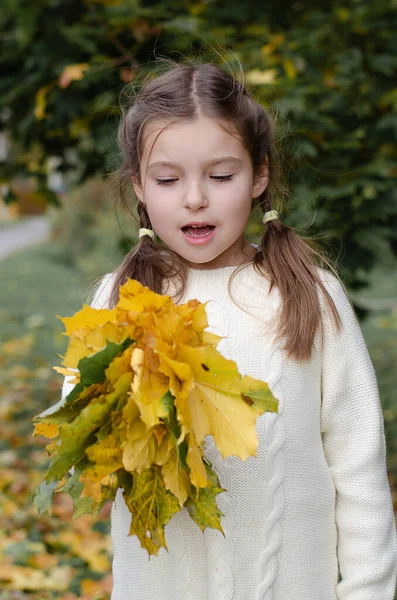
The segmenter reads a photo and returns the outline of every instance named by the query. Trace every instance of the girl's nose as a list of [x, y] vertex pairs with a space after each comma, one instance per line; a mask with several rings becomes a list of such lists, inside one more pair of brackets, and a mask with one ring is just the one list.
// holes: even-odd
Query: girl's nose
[[200, 208], [208, 206], [208, 200], [206, 195], [200, 184], [201, 183], [193, 182], [187, 187], [184, 200], [184, 207], [189, 208], [193, 210], [197, 210]]

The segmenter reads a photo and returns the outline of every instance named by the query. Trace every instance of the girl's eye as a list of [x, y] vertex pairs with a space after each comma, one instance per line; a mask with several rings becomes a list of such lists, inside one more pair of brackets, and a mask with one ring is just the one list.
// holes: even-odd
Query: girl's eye
[[[232, 180], [233, 176], [232, 173], [231, 175], [217, 176], [211, 176], [211, 180], [212, 179], [218, 182], [228, 181]], [[157, 179], [157, 185], [169, 185], [178, 180], [176, 179]]]
[[163, 180], [157, 179], [157, 185], [168, 185], [177, 180], [175, 179], [165, 179]]
[[217, 176], [212, 176], [211, 178], [215, 180], [220, 182], [225, 181], [230, 181], [233, 177], [232, 173], [231, 175]]

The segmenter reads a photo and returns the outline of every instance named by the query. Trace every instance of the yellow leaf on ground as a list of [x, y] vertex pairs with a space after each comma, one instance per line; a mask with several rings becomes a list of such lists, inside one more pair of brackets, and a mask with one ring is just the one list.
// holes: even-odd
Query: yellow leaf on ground
[[12, 590], [23, 590], [34, 591], [43, 590], [58, 591], [62, 592], [67, 590], [74, 574], [74, 570], [68, 566], [62, 566], [56, 567], [48, 574], [43, 571], [28, 567], [13, 565], [0, 566], [0, 581], [4, 582], [4, 588]]
[[81, 590], [85, 599], [92, 600], [97, 597], [102, 599], [106, 593], [111, 595], [112, 589], [112, 585], [113, 581], [111, 573], [108, 573], [105, 577], [99, 580], [82, 579], [81, 584]]
[[79, 532], [78, 528], [80, 522], [86, 523], [81, 516], [74, 523], [74, 529], [65, 530], [60, 532], [57, 536], [58, 543], [62, 543], [73, 551], [73, 554], [85, 560], [93, 571], [98, 572], [106, 571], [109, 567], [109, 559], [107, 555], [109, 548], [109, 542], [104, 536], [92, 530], [92, 523], [88, 522]]

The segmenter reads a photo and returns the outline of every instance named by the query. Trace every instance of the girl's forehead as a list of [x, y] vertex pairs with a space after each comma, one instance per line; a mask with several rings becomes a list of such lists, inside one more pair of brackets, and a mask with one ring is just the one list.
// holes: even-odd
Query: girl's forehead
[[152, 159], [154, 155], [165, 160], [164, 153], [177, 155], [186, 153], [186, 147], [192, 152], [199, 151], [200, 147], [206, 152], [223, 151], [227, 148], [236, 152], [240, 152], [244, 150], [239, 134], [233, 124], [224, 120], [199, 116], [195, 119], [183, 120], [152, 120], [146, 123], [143, 129], [141, 138], [143, 151], [142, 163]]

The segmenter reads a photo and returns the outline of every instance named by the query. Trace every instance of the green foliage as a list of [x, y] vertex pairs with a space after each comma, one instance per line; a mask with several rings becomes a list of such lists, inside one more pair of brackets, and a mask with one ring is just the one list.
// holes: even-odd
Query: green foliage
[[9, 163], [3, 165], [3, 179], [9, 180], [17, 173], [35, 175], [44, 189], [49, 156], [57, 155], [63, 158], [59, 170], [74, 172], [76, 181], [84, 181], [93, 174], [111, 171], [117, 162], [115, 129], [119, 116], [118, 99], [123, 85], [135, 78], [135, 67], [140, 66], [143, 74], [152, 67], [154, 46], [160, 48], [161, 54], [179, 60], [182, 55], [199, 54], [203, 60], [212, 59], [221, 46], [220, 63], [239, 69], [238, 60], [243, 65], [245, 79], [258, 99], [279, 116], [279, 141], [285, 152], [286, 179], [291, 191], [290, 209], [281, 216], [290, 224], [299, 228], [310, 221], [312, 232], [333, 231], [335, 236], [330, 242], [331, 251], [338, 252], [340, 239], [345, 250], [342, 259], [344, 274], [354, 288], [364, 285], [367, 274], [377, 262], [395, 255], [397, 248], [397, 193], [395, 184], [397, 148], [397, 90], [394, 85], [397, 67], [397, 14], [392, 0], [350, 0], [332, 3], [251, 1], [228, 4], [195, 0], [142, 3], [137, 0], [43, 0], [29, 4], [22, 0], [5, 0], [0, 18], [0, 26], [4, 33], [0, 67], [4, 74], [0, 87], [0, 102], [11, 111], [3, 111], [3, 126], [12, 138], [12, 155]]
[[203, 532], [206, 527], [216, 528], [220, 530], [219, 523], [223, 514], [217, 506], [215, 518], [212, 509], [216, 495], [225, 491], [227, 491], [223, 488], [219, 487], [219, 483], [214, 476], [211, 464], [206, 459], [205, 466], [207, 476], [213, 485], [206, 488], [192, 489], [186, 504], [187, 511]]
[[73, 400], [82, 392], [84, 388], [93, 384], [101, 382], [104, 378], [106, 369], [117, 354], [133, 343], [133, 340], [128, 338], [119, 344], [112, 342], [108, 342], [103, 350], [98, 352], [93, 357], [85, 357], [80, 360], [78, 364], [78, 367], [81, 377], [80, 383], [76, 385], [67, 397], [67, 402], [71, 402]]
[[[392, 264], [387, 268], [376, 268], [371, 275], [369, 288], [353, 295], [353, 299], [359, 306], [363, 306], [372, 311], [362, 326], [363, 332], [377, 376], [385, 424], [386, 439], [388, 454], [388, 472], [394, 487], [396, 489], [397, 475], [397, 406], [395, 390], [397, 385], [395, 364], [397, 364], [397, 272]], [[395, 502], [397, 503], [397, 495], [394, 491]]]
[[57, 254], [57, 259], [84, 275], [85, 279], [92, 282], [104, 273], [113, 271], [121, 261], [123, 257], [137, 241], [137, 227], [131, 216], [123, 212], [116, 214], [110, 205], [111, 198], [107, 192], [104, 182], [98, 178], [88, 180], [82, 185], [77, 187], [61, 198], [61, 210], [52, 209], [50, 215], [53, 233], [52, 237], [56, 240]]

